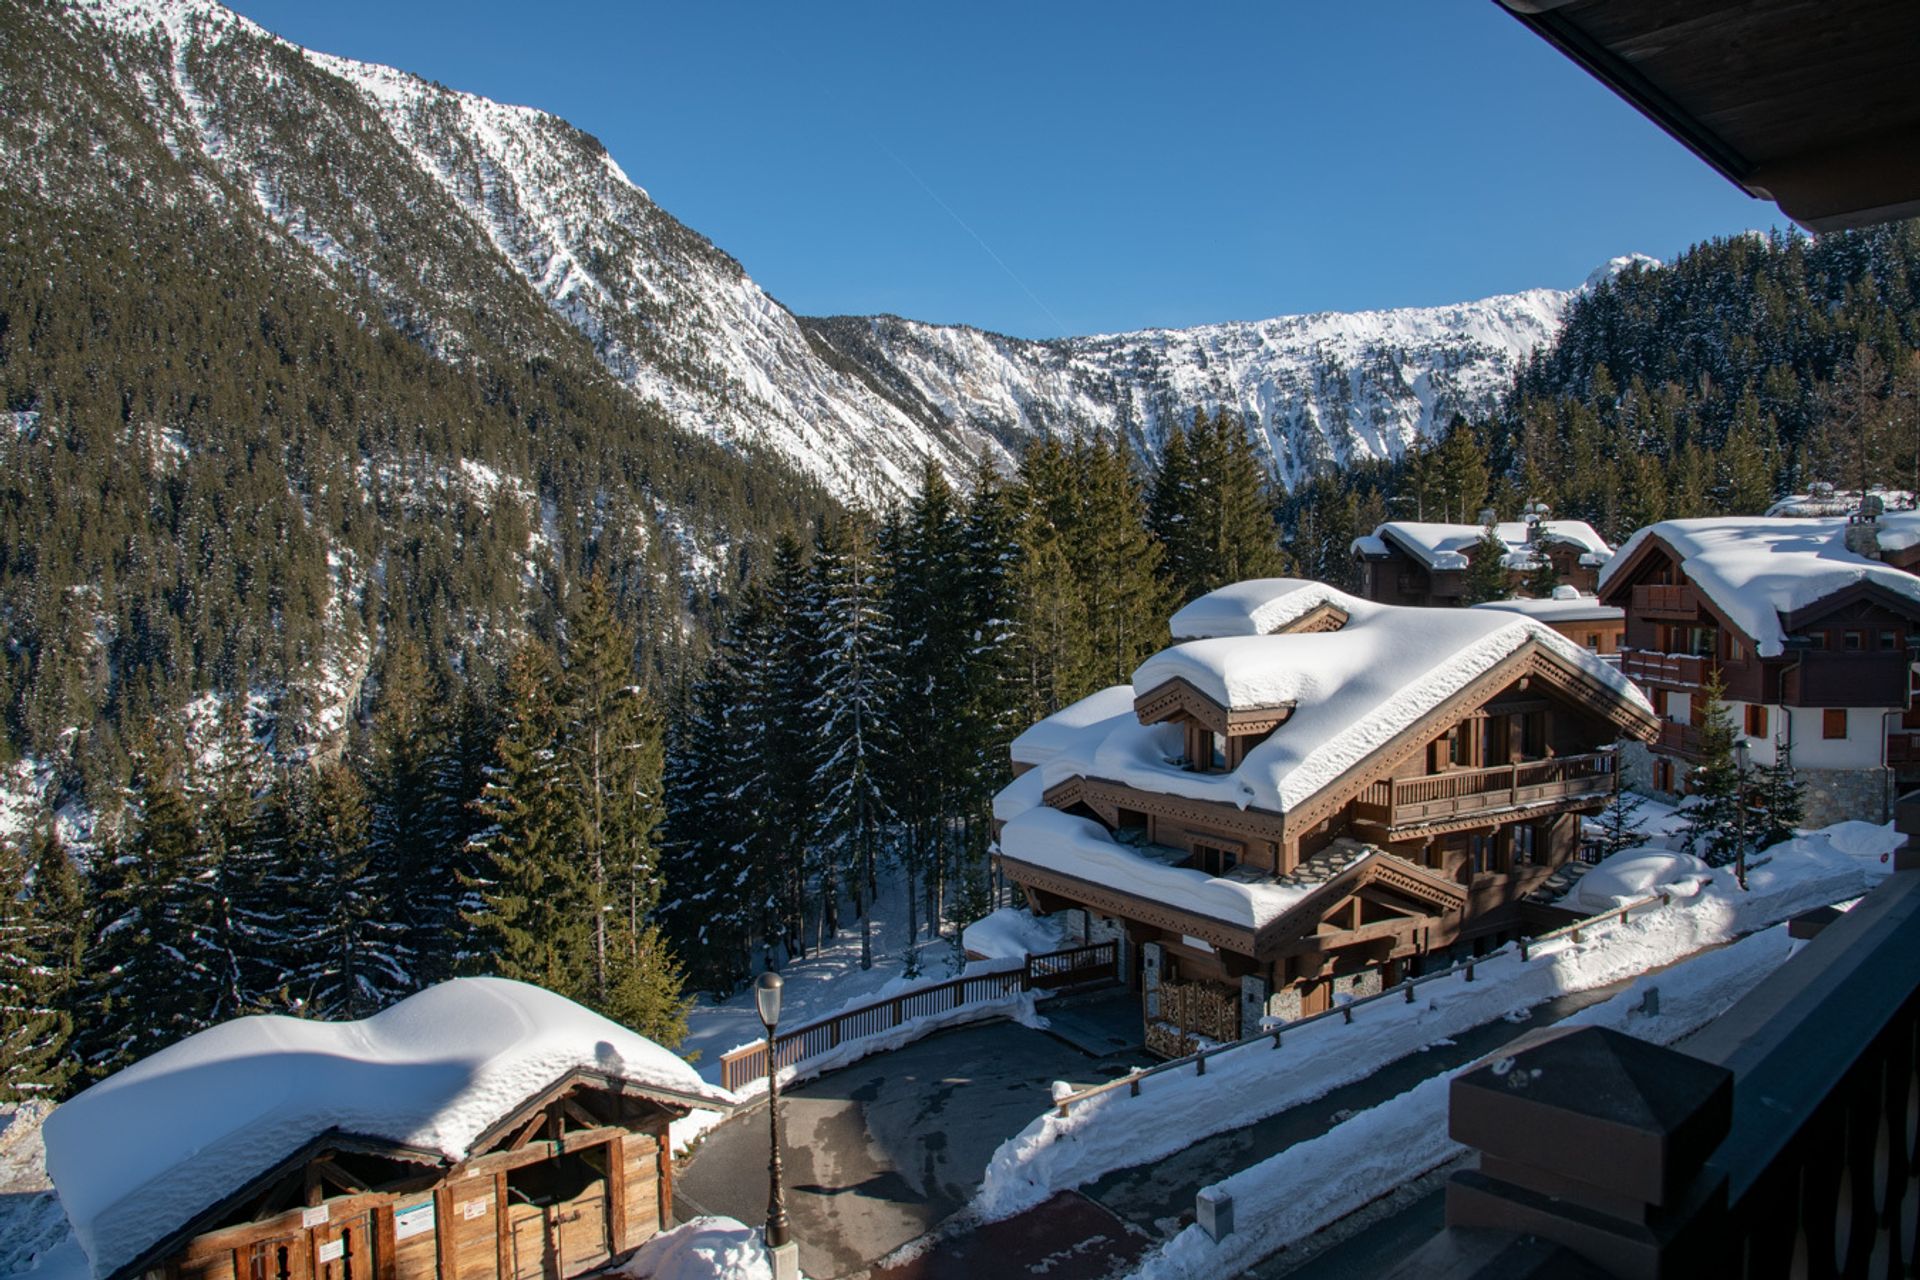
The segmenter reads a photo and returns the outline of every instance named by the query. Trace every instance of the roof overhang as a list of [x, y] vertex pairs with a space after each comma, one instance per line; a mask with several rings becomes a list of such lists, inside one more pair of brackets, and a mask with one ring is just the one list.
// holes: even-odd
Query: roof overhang
[[1920, 215], [1920, 93], [1915, 90], [1915, 67], [1920, 64], [1920, 6], [1909, 0], [1743, 0], [1495, 0], [1511, 14], [1739, 187], [1758, 198], [1774, 201], [1789, 218], [1812, 232], [1832, 231]]

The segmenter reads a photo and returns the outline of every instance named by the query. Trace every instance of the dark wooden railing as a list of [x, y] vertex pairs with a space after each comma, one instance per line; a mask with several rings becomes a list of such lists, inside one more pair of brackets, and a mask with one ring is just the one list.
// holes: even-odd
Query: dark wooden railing
[[[1563, 1274], [1729, 1277], [1750, 1280], [1776, 1277], [1913, 1276], [1920, 1268], [1920, 945], [1920, 858], [1902, 851], [1893, 874], [1850, 910], [1824, 922], [1804, 949], [1676, 1051], [1597, 1028], [1542, 1033], [1455, 1079], [1450, 1088], [1449, 1134], [1481, 1152], [1480, 1167], [1455, 1173], [1447, 1191], [1447, 1230], [1389, 1272], [1393, 1280], [1426, 1280], [1436, 1273], [1481, 1280], [1510, 1275], [1524, 1258]], [[1920, 825], [1911, 806], [1900, 813], [1902, 830]]]
[[[1112, 980], [1118, 976], [1118, 947], [1114, 942], [1102, 942], [1029, 957], [1022, 968], [964, 977], [925, 986], [777, 1034], [774, 1046], [774, 1062], [781, 1071], [836, 1049], [843, 1043], [891, 1031], [915, 1019], [947, 1013], [964, 1006], [998, 1000], [1026, 990], [1052, 990]], [[768, 1049], [764, 1040], [736, 1048], [722, 1055], [722, 1085], [735, 1091], [768, 1075]]]
[[1460, 769], [1429, 775], [1378, 781], [1362, 793], [1358, 803], [1360, 816], [1398, 826], [1499, 809], [1513, 808], [1563, 799], [1579, 799], [1610, 792], [1616, 762], [1614, 752], [1607, 751], [1476, 769]]
[[1622, 649], [1620, 656], [1620, 670], [1631, 679], [1641, 683], [1688, 687], [1704, 687], [1711, 672], [1713, 660], [1699, 655], [1668, 653], [1638, 649]]
[[1691, 759], [1699, 758], [1702, 750], [1700, 729], [1696, 726], [1668, 721], [1663, 721], [1660, 726], [1657, 746], [1663, 750], [1675, 753]]

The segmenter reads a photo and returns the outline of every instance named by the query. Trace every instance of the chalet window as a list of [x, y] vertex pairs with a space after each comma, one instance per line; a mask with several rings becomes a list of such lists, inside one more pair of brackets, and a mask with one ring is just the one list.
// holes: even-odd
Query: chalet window
[[1597, 652], [1600, 648], [1601, 638], [1598, 633], [1588, 633], [1586, 640], [1586, 645], [1589, 649]]
[[1215, 732], [1210, 735], [1210, 745], [1208, 762], [1211, 771], [1224, 771], [1227, 767], [1227, 756], [1228, 740], [1226, 734]]
[[1810, 648], [1817, 650], [1825, 650], [1828, 646], [1828, 638], [1826, 632], [1813, 632], [1808, 634], [1806, 638]]
[[1656, 758], [1652, 764], [1652, 784], [1655, 791], [1668, 792], [1673, 791], [1673, 767], [1670, 760], [1663, 758]]
[[1745, 714], [1745, 730], [1748, 735], [1764, 738], [1768, 732], [1768, 712], [1765, 705], [1748, 705]]
[[1712, 656], [1716, 653], [1717, 637], [1713, 627], [1687, 627], [1685, 653], [1697, 656]]
[[1879, 633], [1879, 648], [1883, 651], [1893, 651], [1899, 649], [1899, 638], [1897, 632], [1884, 630]]
[[1857, 652], [1863, 649], [1863, 636], [1861, 632], [1853, 630], [1844, 632], [1844, 649], [1849, 652]]
[[1738, 636], [1728, 635], [1728, 657], [1730, 661], [1743, 661], [1745, 657], [1744, 644]]
[[1477, 876], [1492, 870], [1495, 851], [1495, 843], [1493, 837], [1487, 834], [1477, 834], [1469, 837], [1469, 856], [1472, 873]]
[[1457, 725], [1449, 731], [1449, 762], [1456, 767], [1466, 767], [1471, 763], [1470, 754], [1470, 735], [1466, 725]]
[[1192, 846], [1191, 865], [1211, 876], [1217, 877], [1225, 875], [1237, 866], [1238, 859], [1235, 853], [1215, 846], [1197, 843]]
[[1517, 867], [1537, 865], [1537, 828], [1530, 824], [1520, 824], [1511, 828], [1512, 842], [1512, 866]]
[[1822, 710], [1822, 735], [1824, 739], [1844, 739], [1848, 736], [1847, 711], [1843, 707]]

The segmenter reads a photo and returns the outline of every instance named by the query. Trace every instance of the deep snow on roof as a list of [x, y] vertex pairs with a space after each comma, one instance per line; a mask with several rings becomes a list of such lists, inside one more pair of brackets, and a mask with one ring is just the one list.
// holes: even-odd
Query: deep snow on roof
[[[1732, 624], [1751, 638], [1760, 656], [1773, 657], [1785, 652], [1780, 613], [1797, 611], [1862, 582], [1873, 582], [1920, 605], [1920, 578], [1846, 548], [1847, 520], [1831, 518], [1726, 517], [1662, 522], [1637, 531], [1600, 577], [1603, 593], [1643, 543], [1656, 536], [1680, 556], [1683, 573]], [[1905, 521], [1889, 526], [1895, 536], [1910, 529]]]
[[1270, 634], [1326, 603], [1351, 614], [1355, 598], [1320, 581], [1291, 578], [1262, 578], [1233, 583], [1202, 595], [1172, 615], [1168, 629], [1175, 640]]
[[1016, 737], [1010, 745], [1011, 759], [1018, 763], [1038, 765], [1049, 759], [1081, 730], [1091, 725], [1120, 718], [1132, 719], [1134, 695], [1132, 685], [1115, 685], [1091, 694], [1038, 722]]
[[1624, 617], [1624, 609], [1603, 604], [1594, 596], [1582, 595], [1572, 587], [1557, 588], [1553, 597], [1542, 599], [1509, 599], [1484, 602], [1471, 607], [1479, 609], [1520, 614], [1545, 623], [1599, 620], [1617, 621]]
[[1150, 658], [1135, 672], [1133, 690], [1142, 695], [1178, 676], [1229, 710], [1291, 705], [1290, 717], [1229, 773], [1197, 773], [1175, 763], [1184, 750], [1183, 730], [1173, 722], [1144, 727], [1132, 716], [1114, 718], [1062, 734], [1050, 758], [995, 797], [995, 816], [1005, 821], [1041, 803], [1044, 790], [1075, 776], [1105, 778], [1147, 791], [1279, 811], [1294, 808], [1530, 641], [1537, 643], [1652, 716], [1643, 696], [1618, 672], [1537, 622], [1515, 614], [1481, 610], [1396, 607], [1345, 597], [1350, 621], [1337, 632], [1212, 638], [1176, 644]]
[[329, 1023], [278, 1016], [244, 1017], [210, 1028], [118, 1072], [59, 1107], [45, 1124], [48, 1171], [96, 1278], [109, 1276], [328, 1131], [386, 1141], [458, 1161], [478, 1137], [576, 1068], [635, 1085], [730, 1107], [734, 1095], [703, 1081], [691, 1066], [662, 1047], [571, 1001], [535, 986], [497, 978], [465, 978], [438, 984], [360, 1022]]
[[[1430, 568], [1441, 572], [1467, 569], [1469, 551], [1484, 537], [1485, 527], [1480, 525], [1428, 522], [1391, 521], [1378, 526], [1373, 533], [1354, 540], [1350, 550], [1357, 555], [1377, 554], [1387, 541], [1398, 545]], [[1612, 555], [1612, 549], [1586, 521], [1546, 520], [1538, 523], [1534, 545], [1556, 542], [1572, 543], [1582, 551], [1582, 563], [1599, 565]], [[1521, 521], [1508, 521], [1495, 524], [1494, 532], [1505, 548], [1505, 558], [1510, 567], [1526, 568], [1533, 554], [1528, 541], [1528, 525]]]

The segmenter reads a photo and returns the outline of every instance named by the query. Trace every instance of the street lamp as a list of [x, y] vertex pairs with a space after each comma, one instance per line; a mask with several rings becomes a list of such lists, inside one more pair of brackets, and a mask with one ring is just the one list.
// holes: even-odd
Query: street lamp
[[767, 1067], [770, 1127], [770, 1184], [766, 1238], [769, 1248], [777, 1252], [789, 1245], [789, 1231], [786, 1217], [781, 1177], [779, 1107], [775, 1033], [781, 1010], [783, 979], [776, 973], [768, 971], [760, 974], [754, 987], [755, 1005], [767, 1035]]
[[1736, 879], [1740, 888], [1745, 891], [1747, 887], [1747, 837], [1746, 828], [1747, 806], [1747, 792], [1746, 781], [1751, 749], [1749, 739], [1741, 737], [1735, 741], [1733, 750], [1738, 778], [1736, 797], [1736, 820], [1737, 838]]

